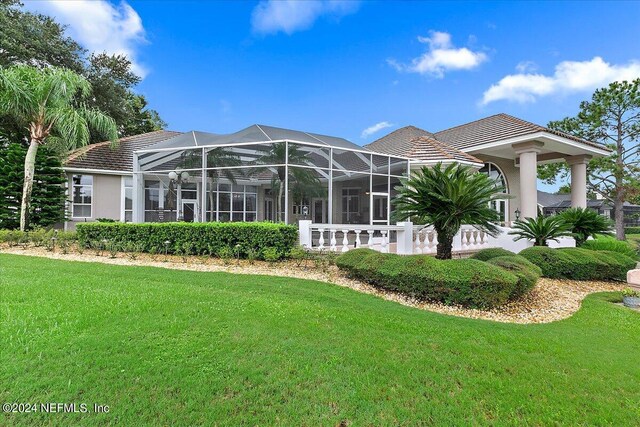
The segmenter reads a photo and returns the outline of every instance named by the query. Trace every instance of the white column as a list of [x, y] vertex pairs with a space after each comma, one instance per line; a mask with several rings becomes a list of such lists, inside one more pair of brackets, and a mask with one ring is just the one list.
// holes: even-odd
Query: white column
[[520, 174], [520, 209], [522, 218], [533, 218], [537, 217], [538, 204], [537, 203], [537, 155], [541, 150], [543, 143], [536, 141], [532, 141], [512, 145], [519, 158]]
[[587, 208], [587, 165], [592, 156], [587, 155], [580, 155], [568, 157], [565, 159], [571, 168], [571, 206], [574, 208], [578, 207], [583, 208]]
[[396, 253], [404, 255], [409, 254], [413, 254], [413, 248], [414, 244], [413, 237], [413, 223], [409, 221], [405, 222], [398, 222], [397, 225], [403, 229], [397, 231], [397, 248]]
[[300, 220], [298, 224], [299, 234], [299, 242], [300, 246], [311, 249], [312, 245], [312, 233], [311, 228], [312, 220]]

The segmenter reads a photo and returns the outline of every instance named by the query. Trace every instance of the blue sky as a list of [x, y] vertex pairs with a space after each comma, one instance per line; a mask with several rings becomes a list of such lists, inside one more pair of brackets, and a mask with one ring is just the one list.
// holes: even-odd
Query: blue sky
[[76, 1], [72, 2], [27, 2], [27, 8], [43, 11], [69, 25], [69, 32], [91, 50], [128, 53], [144, 79], [138, 88], [175, 131], [199, 130], [220, 133], [234, 132], [254, 122], [340, 136], [363, 145], [396, 128], [411, 124], [434, 132], [502, 111], [541, 124], [576, 113], [580, 101], [589, 97], [593, 89], [616, 79], [639, 77], [640, 2], [532, 2], [462, 3], [448, 2], [181, 2], [157, 1], [105, 2]]

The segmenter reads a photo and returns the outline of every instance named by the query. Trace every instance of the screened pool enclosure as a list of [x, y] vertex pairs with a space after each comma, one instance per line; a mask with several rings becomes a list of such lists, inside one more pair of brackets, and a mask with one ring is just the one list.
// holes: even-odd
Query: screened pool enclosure
[[192, 222], [221, 221], [278, 221], [293, 223], [304, 219], [323, 224], [389, 224], [392, 198], [401, 177], [408, 173], [409, 159], [374, 153], [345, 139], [266, 126], [254, 125], [233, 134], [221, 135], [197, 132], [185, 133], [134, 153], [133, 204], [133, 222], [187, 221]]

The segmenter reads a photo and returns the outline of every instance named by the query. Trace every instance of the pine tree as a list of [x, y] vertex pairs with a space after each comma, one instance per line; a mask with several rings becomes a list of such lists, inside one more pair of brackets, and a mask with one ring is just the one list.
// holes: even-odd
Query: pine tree
[[[66, 179], [62, 169], [62, 165], [58, 155], [46, 147], [37, 152], [35, 167], [34, 186], [31, 205], [30, 222], [30, 227], [48, 227], [60, 222], [64, 221], [66, 201], [65, 186]], [[22, 164], [27, 150], [24, 146], [14, 143], [0, 143], [0, 229], [12, 229], [19, 228], [20, 218], [20, 210], [24, 172]]]

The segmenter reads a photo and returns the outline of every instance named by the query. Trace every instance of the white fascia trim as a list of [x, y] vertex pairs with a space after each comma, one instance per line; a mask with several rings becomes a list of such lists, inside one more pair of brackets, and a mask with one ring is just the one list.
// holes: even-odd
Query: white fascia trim
[[469, 153], [502, 146], [515, 144], [521, 142], [538, 139], [546, 139], [561, 143], [587, 151], [593, 154], [606, 156], [612, 153], [607, 150], [598, 148], [550, 133], [546, 132], [538, 132], [521, 136], [498, 141], [482, 145], [469, 147], [460, 149], [463, 152]]
[[133, 172], [125, 171], [103, 170], [98, 169], [78, 168], [69, 168], [63, 167], [63, 171], [66, 173], [77, 173], [97, 175], [108, 175], [129, 176], [133, 176]]
[[483, 162], [464, 161], [452, 159], [442, 159], [440, 160], [410, 160], [410, 166], [417, 165], [432, 165], [440, 163], [446, 164], [449, 163], [457, 163], [470, 166], [479, 167], [485, 166]]

